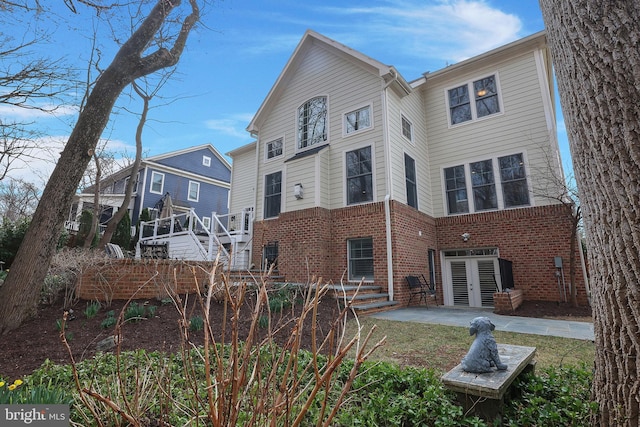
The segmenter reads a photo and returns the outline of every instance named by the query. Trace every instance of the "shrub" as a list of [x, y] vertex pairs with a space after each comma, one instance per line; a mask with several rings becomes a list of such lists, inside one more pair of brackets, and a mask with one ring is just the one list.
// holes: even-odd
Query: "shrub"
[[513, 395], [506, 406], [503, 426], [520, 426], [524, 425], [541, 426], [586, 426], [590, 426], [590, 416], [597, 411], [597, 404], [591, 400], [592, 371], [585, 366], [577, 367], [549, 367], [537, 375], [530, 374], [518, 376], [512, 387]]
[[129, 304], [125, 310], [124, 315], [125, 320], [137, 321], [142, 320], [145, 316], [146, 310], [144, 305], [141, 305], [134, 301]]
[[101, 326], [103, 329], [107, 329], [116, 325], [117, 321], [116, 317], [115, 319], [115, 314], [113, 310], [110, 310], [106, 315], [105, 319], [101, 322]]

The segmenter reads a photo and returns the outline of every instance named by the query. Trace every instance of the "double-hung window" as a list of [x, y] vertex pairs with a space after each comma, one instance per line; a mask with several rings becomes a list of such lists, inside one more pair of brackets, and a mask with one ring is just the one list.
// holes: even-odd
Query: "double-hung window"
[[456, 214], [469, 212], [466, 184], [465, 169], [464, 164], [444, 169], [447, 205], [449, 214]]
[[357, 150], [351, 151], [346, 153], [346, 167], [347, 189], [347, 205], [373, 201], [373, 186], [372, 163], [371, 147], [369, 146]]
[[283, 153], [283, 138], [278, 138], [278, 139], [271, 141], [266, 144], [266, 156], [267, 160], [270, 159], [281, 156]]
[[[523, 153], [510, 155], [444, 168], [445, 194], [448, 214], [458, 214], [530, 205], [530, 196], [525, 167]], [[468, 192], [469, 187], [473, 198], [469, 201]]]
[[314, 145], [327, 141], [327, 97], [321, 96], [310, 99], [298, 108], [298, 130], [297, 135], [298, 149], [305, 149]]
[[352, 239], [348, 240], [349, 281], [359, 281], [363, 279], [371, 282], [374, 278], [374, 267], [373, 244], [373, 238], [360, 238], [358, 239]]
[[265, 188], [264, 211], [264, 218], [269, 218], [276, 217], [280, 214], [281, 206], [282, 172], [274, 172], [276, 173], [269, 174], [265, 176]]
[[448, 90], [447, 98], [451, 126], [495, 114], [500, 112], [500, 106], [498, 86], [496, 75], [491, 75]]
[[189, 181], [188, 194], [188, 200], [197, 202], [199, 199], [200, 182], [191, 181]]
[[487, 160], [476, 162], [470, 164], [470, 170], [475, 210], [477, 211], [495, 209], [497, 208], [497, 200], [493, 170], [493, 160]]
[[407, 140], [412, 141], [412, 125], [410, 121], [403, 115], [401, 117], [401, 122], [402, 134]]
[[417, 189], [417, 185], [415, 164], [415, 160], [411, 157], [405, 153], [404, 157], [405, 167], [406, 193], [408, 205], [417, 209], [418, 208]]
[[520, 206], [529, 204], [529, 193], [523, 157], [522, 153], [512, 155], [499, 158], [500, 173], [505, 207], [509, 207]]
[[350, 134], [361, 130], [366, 129], [371, 127], [371, 110], [370, 106], [366, 106], [357, 110], [349, 112], [344, 115], [345, 129], [345, 134]]
[[163, 194], [164, 178], [164, 174], [157, 172], [153, 171], [151, 177], [151, 183], [150, 192], [156, 194]]

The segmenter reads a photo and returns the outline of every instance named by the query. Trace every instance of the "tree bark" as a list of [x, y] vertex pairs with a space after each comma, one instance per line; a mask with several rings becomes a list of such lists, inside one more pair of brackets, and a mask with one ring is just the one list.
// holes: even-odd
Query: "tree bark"
[[[137, 177], [140, 167], [142, 159], [142, 134], [147, 118], [151, 96], [144, 94], [134, 82], [133, 86], [135, 91], [143, 99], [143, 109], [136, 131], [136, 154], [127, 185], [125, 189], [125, 196], [119, 210], [113, 216], [109, 222], [105, 231], [98, 244], [99, 249], [103, 247], [110, 242], [112, 237], [124, 215], [128, 213], [128, 206], [131, 200], [134, 187], [137, 181]], [[124, 248], [127, 250], [131, 248]]]
[[555, 68], [561, 102], [566, 124], [582, 206], [592, 274], [591, 281], [596, 347], [596, 357], [593, 391], [600, 410], [592, 421], [597, 426], [638, 426], [640, 401], [640, 223], [640, 92], [640, 2], [625, 0], [540, 0]]
[[44, 190], [39, 204], [4, 284], [0, 289], [0, 336], [16, 328], [34, 312], [38, 302], [38, 297], [66, 217], [77, 187], [92, 156], [98, 141], [108, 121], [115, 102], [124, 88], [136, 79], [177, 63], [186, 43], [187, 36], [200, 17], [196, 0], [190, 0], [191, 12], [186, 18], [171, 50], [162, 47], [146, 56], [142, 56], [173, 9], [181, 4], [179, 0], [159, 0], [142, 24], [122, 46], [109, 66], [99, 78], [91, 92], [56, 166]]

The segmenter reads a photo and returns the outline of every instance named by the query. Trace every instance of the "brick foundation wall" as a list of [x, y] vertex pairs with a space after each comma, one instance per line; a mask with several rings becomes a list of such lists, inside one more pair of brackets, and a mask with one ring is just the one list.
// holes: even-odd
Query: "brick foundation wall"
[[[563, 297], [558, 291], [554, 256], [562, 256], [564, 263], [567, 298], [569, 285], [570, 220], [564, 213], [561, 205], [516, 209], [435, 219], [401, 203], [390, 201], [389, 206], [392, 231], [393, 271], [393, 298], [403, 304], [408, 304], [409, 292], [405, 279], [407, 275], [423, 274], [429, 280], [428, 261], [428, 249], [436, 250], [435, 268], [436, 284], [439, 304], [443, 304], [443, 290], [440, 251], [452, 249], [467, 249], [497, 247], [501, 257], [512, 261], [515, 287], [523, 291], [525, 300], [561, 301]], [[282, 213], [278, 218], [256, 222], [254, 226], [253, 263], [261, 266], [263, 247], [270, 242], [279, 242], [279, 272], [290, 282], [306, 282], [313, 277], [322, 277], [325, 282], [339, 283], [347, 280], [347, 240], [353, 238], [371, 237], [373, 241], [375, 264], [374, 271], [375, 283], [388, 291], [387, 262], [387, 251], [384, 201], [332, 210], [318, 208]], [[577, 244], [576, 249], [576, 276], [579, 304], [587, 305], [587, 298]], [[469, 233], [471, 237], [466, 243], [461, 240], [462, 233]]]
[[213, 262], [189, 262], [189, 264], [179, 260], [150, 260], [118, 259], [97, 265], [84, 272], [79, 281], [76, 290], [77, 296], [82, 299], [103, 301], [134, 298], [155, 298], [160, 299], [169, 295], [169, 290], [178, 294], [193, 293], [206, 284], [213, 266]]
[[[560, 255], [563, 259], [567, 298], [569, 297], [570, 218], [564, 213], [562, 204], [546, 206], [490, 212], [479, 214], [440, 218], [436, 219], [438, 246], [440, 250], [498, 247], [501, 257], [512, 261], [515, 288], [524, 290], [524, 300], [562, 301], [564, 297], [559, 291], [554, 258]], [[588, 304], [578, 245], [576, 245], [576, 266], [577, 298], [580, 305]], [[466, 243], [461, 238], [462, 233], [469, 233], [471, 237]]]
[[494, 312], [498, 314], [509, 314], [520, 306], [524, 301], [524, 291], [519, 289], [514, 289], [509, 292], [502, 292], [494, 293], [493, 297], [494, 305]]

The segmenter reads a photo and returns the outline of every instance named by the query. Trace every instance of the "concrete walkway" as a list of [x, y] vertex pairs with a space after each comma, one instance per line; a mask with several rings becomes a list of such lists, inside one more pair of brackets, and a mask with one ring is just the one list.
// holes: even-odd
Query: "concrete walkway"
[[594, 341], [593, 323], [585, 322], [545, 319], [500, 315], [493, 313], [492, 309], [462, 308], [445, 307], [441, 306], [435, 307], [422, 307], [402, 308], [385, 312], [370, 314], [371, 317], [380, 319], [421, 323], [468, 327], [473, 318], [482, 316], [489, 317], [498, 331], [502, 331], [552, 336]]

